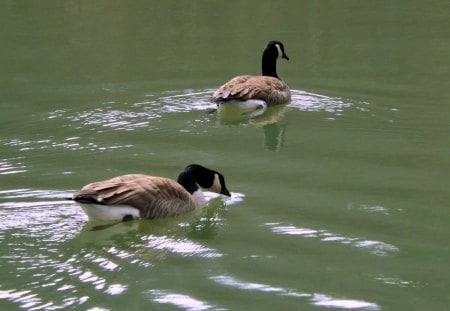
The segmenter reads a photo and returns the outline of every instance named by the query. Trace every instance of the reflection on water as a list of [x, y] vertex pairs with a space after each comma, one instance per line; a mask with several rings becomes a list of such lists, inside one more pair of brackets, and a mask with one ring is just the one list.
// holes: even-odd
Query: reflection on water
[[133, 146], [128, 144], [124, 145], [104, 145], [97, 143], [93, 142], [83, 143], [77, 141], [80, 137], [69, 137], [60, 141], [53, 139], [46, 139], [31, 141], [23, 141], [19, 139], [15, 139], [5, 142], [5, 146], [21, 146], [17, 151], [28, 151], [37, 150], [56, 149], [79, 150], [101, 151], [105, 151], [118, 149], [123, 148], [129, 148]]
[[289, 105], [290, 107], [298, 109], [302, 111], [325, 111], [339, 115], [342, 113], [344, 108], [348, 108], [353, 104], [345, 101], [339, 98], [335, 98], [323, 95], [311, 93], [299, 90], [291, 90], [292, 95], [292, 99]]
[[[0, 192], [0, 198], [2, 201], [0, 204], [0, 216], [2, 220], [0, 223], [0, 230], [19, 229], [26, 231], [28, 237], [45, 237], [45, 239], [53, 241], [63, 240], [71, 238], [79, 232], [80, 226], [84, 220], [84, 216], [79, 214], [74, 206], [66, 201], [55, 201], [54, 198], [63, 198], [67, 197], [67, 193], [62, 191], [42, 190], [19, 189], [15, 190], [5, 190]], [[29, 199], [29, 201], [19, 200], [17, 199]], [[54, 199], [51, 201], [46, 201], [50, 198]]]
[[380, 307], [376, 304], [358, 300], [342, 299], [337, 299], [326, 295], [320, 294], [314, 294], [312, 300], [312, 304], [318, 306], [341, 309], [355, 309], [376, 310], [380, 310]]
[[339, 309], [352, 309], [375, 310], [380, 310], [380, 308], [377, 304], [360, 300], [346, 299], [338, 299], [328, 295], [316, 293], [306, 293], [280, 287], [275, 287], [265, 284], [245, 282], [233, 277], [224, 275], [215, 276], [209, 278], [222, 285], [248, 291], [257, 291], [267, 293], [273, 293], [277, 295], [284, 296], [309, 299], [310, 303], [317, 306], [331, 307]]
[[4, 159], [0, 160], [0, 175], [5, 175], [23, 173], [27, 171], [25, 165], [20, 162], [20, 160], [24, 158], [22, 157], [18, 157], [16, 158], [8, 159]]
[[278, 152], [282, 149], [285, 138], [286, 130], [288, 124], [285, 118], [286, 112], [290, 109], [297, 109], [303, 111], [325, 111], [333, 114], [328, 119], [332, 119], [342, 114], [344, 108], [349, 108], [352, 104], [344, 101], [340, 99], [302, 91], [298, 90], [292, 90], [292, 101], [287, 105], [280, 105], [268, 108], [256, 116], [248, 114], [246, 110], [236, 105], [221, 105], [218, 114], [218, 119], [221, 124], [232, 125], [259, 127], [263, 129], [265, 146], [267, 150]]
[[323, 242], [336, 242], [341, 244], [348, 245], [363, 249], [368, 251], [372, 254], [380, 256], [387, 256], [400, 251], [396, 246], [381, 241], [369, 240], [357, 237], [348, 237], [325, 230], [318, 230], [307, 228], [298, 227], [291, 225], [283, 225], [279, 223], [266, 223], [265, 225], [269, 227], [274, 233], [288, 235], [293, 235], [308, 238], [317, 238]]
[[228, 104], [230, 105], [225, 104], [219, 109], [217, 117], [219, 123], [223, 125], [229, 125], [249, 126], [263, 129], [264, 143], [267, 150], [278, 152], [282, 149], [284, 141], [287, 124], [285, 118], [285, 114], [287, 110], [287, 105], [280, 105], [267, 108], [263, 114], [253, 117], [248, 117], [239, 106]]
[[[110, 270], [114, 265], [106, 259], [97, 257], [94, 253], [86, 253], [82, 250], [80, 255], [74, 255], [65, 259], [64, 251], [53, 249], [44, 249], [41, 247], [40, 252], [37, 256], [26, 257], [25, 249], [20, 252], [20, 248], [16, 248], [15, 252], [21, 253], [17, 258], [2, 258], [5, 262], [6, 266], [15, 266], [15, 276], [28, 279], [27, 291], [22, 291], [11, 288], [4, 287], [0, 293], [0, 297], [18, 303], [22, 308], [53, 309], [83, 304], [90, 299], [90, 295], [81, 293], [77, 288], [84, 287], [91, 291], [93, 290], [99, 293], [103, 293], [109, 295], [119, 295], [127, 290], [127, 285], [109, 281], [105, 277], [101, 276], [103, 269]], [[46, 298], [45, 291], [59, 292], [57, 297]], [[85, 267], [86, 262], [91, 264], [92, 269]], [[8, 280], [11, 276], [5, 274], [4, 278]], [[98, 267], [99, 271], [93, 271]]]
[[[85, 131], [93, 131], [100, 133], [108, 130], [121, 131], [130, 131], [138, 129], [156, 130], [161, 126], [160, 121], [164, 113], [174, 113], [187, 112], [195, 110], [204, 110], [205, 112], [209, 109], [215, 108], [215, 104], [210, 99], [210, 90], [183, 90], [179, 91], [168, 91], [158, 95], [149, 95], [134, 102], [121, 102], [111, 101], [100, 103], [94, 103], [91, 109], [81, 111], [77, 111], [66, 109], [58, 109], [50, 112], [47, 117], [49, 121], [58, 122], [65, 121], [64, 126]], [[76, 138], [69, 138], [66, 140], [73, 140]]]
[[185, 238], [180, 238], [176, 239], [168, 236], [155, 236], [151, 235], [142, 238], [145, 243], [146, 247], [156, 250], [162, 250], [167, 251], [171, 253], [179, 254], [183, 256], [198, 256], [208, 258], [221, 257], [222, 254], [213, 249], [204, 246], [200, 244]]
[[268, 124], [264, 126], [263, 125], [264, 135], [264, 140], [266, 149], [271, 151], [278, 152], [282, 149], [284, 142], [287, 123], [283, 122], [277, 122], [275, 123]]
[[424, 284], [422, 284], [418, 282], [409, 281], [400, 279], [401, 278], [391, 277], [390, 277], [382, 275], [381, 276], [374, 278], [377, 280], [385, 284], [403, 288], [408, 287], [424, 287]]
[[109, 106], [98, 108], [91, 111], [87, 111], [75, 114], [71, 120], [76, 123], [79, 122], [86, 126], [92, 125], [96, 125], [117, 130], [123, 130], [127, 131], [142, 127], [148, 127], [150, 123], [150, 119], [159, 117], [159, 115], [152, 113], [117, 110]]
[[170, 304], [180, 308], [184, 310], [194, 311], [207, 310], [224, 310], [224, 309], [213, 306], [205, 302], [191, 297], [187, 295], [179, 294], [163, 290], [151, 290], [147, 293], [153, 301], [162, 304]]
[[310, 297], [311, 295], [306, 293], [302, 293], [293, 291], [291, 289], [287, 289], [278, 287], [273, 287], [269, 285], [263, 284], [258, 283], [244, 282], [232, 277], [223, 275], [215, 276], [209, 278], [216, 282], [223, 285], [232, 287], [237, 288], [241, 290], [249, 290], [254, 291], [269, 292], [274, 293], [285, 296], [300, 297]]
[[[213, 90], [209, 89], [199, 90], [194, 90], [189, 89], [185, 90], [179, 91], [176, 90], [172, 91], [168, 91], [162, 94], [158, 99], [158, 104], [153, 107], [162, 112], [188, 112], [194, 110], [201, 110], [208, 111], [208, 109], [214, 109], [217, 105], [211, 101]], [[143, 105], [148, 106], [148, 103], [144, 102]]]
[[126, 131], [144, 127], [149, 127], [151, 123], [150, 119], [160, 118], [159, 114], [152, 111], [136, 111], [123, 109], [124, 104], [122, 103], [109, 102], [103, 104], [102, 107], [97, 107], [91, 110], [76, 112], [65, 110], [56, 110], [49, 113], [48, 118], [50, 120], [69, 120], [75, 128], [83, 129], [90, 128], [98, 128], [97, 132], [102, 132], [102, 130], [108, 129]]

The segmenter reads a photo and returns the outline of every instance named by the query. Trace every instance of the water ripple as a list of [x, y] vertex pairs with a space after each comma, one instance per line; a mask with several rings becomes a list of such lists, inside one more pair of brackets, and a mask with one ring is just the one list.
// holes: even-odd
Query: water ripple
[[[45, 190], [33, 189], [12, 189], [8, 190], [0, 190], [0, 198], [5, 199], [29, 198], [34, 198], [41, 199], [45, 198], [60, 199], [64, 199], [69, 196], [66, 191]], [[35, 202], [33, 203], [39, 204], [39, 202]]]
[[325, 111], [335, 113], [338, 115], [342, 112], [344, 108], [349, 108], [352, 104], [343, 100], [339, 98], [335, 98], [318, 94], [311, 93], [299, 90], [291, 90], [292, 98], [291, 102], [288, 106], [304, 111]]
[[215, 91], [211, 89], [197, 90], [188, 89], [180, 91], [171, 91], [167, 92], [157, 100], [162, 104], [160, 108], [161, 112], [186, 112], [194, 110], [205, 110], [215, 108], [216, 104], [212, 100], [212, 93]]
[[[225, 204], [229, 205], [233, 205], [243, 201], [245, 197], [245, 194], [236, 192], [231, 192], [231, 196], [229, 197], [224, 198], [224, 200]], [[221, 195], [213, 192], [204, 191], [203, 193], [205, 197], [206, 200], [209, 201], [216, 198], [221, 197]]]
[[318, 230], [307, 228], [296, 227], [292, 225], [283, 225], [279, 223], [266, 223], [265, 225], [270, 227], [273, 232], [279, 234], [301, 236], [307, 238], [317, 238], [324, 242], [335, 242], [367, 250], [372, 254], [379, 256], [387, 256], [393, 253], [399, 252], [399, 250], [396, 246], [380, 241], [372, 240], [368, 240], [356, 237], [348, 237], [344, 236], [324, 230]]
[[17, 303], [21, 308], [31, 310], [37, 310], [41, 309], [46, 310], [53, 310], [60, 309], [71, 306], [84, 304], [88, 300], [88, 296], [78, 297], [71, 297], [63, 299], [62, 304], [56, 304], [53, 302], [44, 302], [35, 294], [30, 290], [22, 290], [10, 289], [8, 290], [0, 290], [0, 299], [4, 299], [13, 302]]
[[148, 293], [151, 299], [156, 302], [162, 304], [171, 304], [179, 308], [190, 311], [213, 310], [224, 310], [226, 309], [216, 307], [209, 304], [203, 301], [193, 298], [188, 295], [180, 294], [167, 291], [163, 290], [149, 290]]
[[283, 288], [279, 287], [273, 287], [265, 284], [246, 282], [241, 281], [233, 277], [221, 275], [217, 276], [210, 277], [212, 280], [220, 284], [236, 288], [243, 290], [249, 290], [256, 291], [277, 293], [284, 296], [303, 297], [310, 297], [310, 294], [297, 292]]
[[[51, 258], [47, 255], [41, 254], [37, 256], [27, 257], [25, 249], [21, 251], [17, 248], [13, 251], [18, 254], [18, 258], [10, 258], [3, 256], [4, 263], [15, 265], [15, 277], [24, 278], [30, 280], [27, 284], [27, 290], [22, 291], [13, 289], [6, 289], [0, 290], [0, 299], [2, 298], [19, 304], [22, 308], [29, 309], [45, 309], [49, 310], [65, 308], [74, 305], [80, 305], [85, 303], [90, 298], [79, 293], [75, 288], [86, 288], [86, 285], [91, 285], [94, 290], [103, 292], [108, 295], [117, 295], [121, 294], [127, 290], [128, 286], [118, 283], [109, 283], [106, 279], [90, 269], [82, 268], [78, 264], [80, 260], [79, 255], [73, 255], [69, 258], [65, 260], [60, 259], [65, 256], [61, 254], [55, 258]], [[45, 302], [45, 298], [39, 297], [39, 293], [43, 289], [60, 291], [59, 298]], [[104, 264], [105, 260], [88, 253], [81, 257], [106, 268]], [[53, 253], [47, 249], [50, 255]], [[42, 252], [45, 249], [40, 248]]]
[[80, 122], [84, 125], [99, 125], [106, 128], [110, 128], [120, 130], [132, 130], [136, 128], [149, 126], [150, 122], [148, 120], [160, 117], [157, 113], [150, 113], [147, 111], [140, 112], [114, 109], [110, 107], [100, 107], [102, 108], [97, 108], [91, 111], [86, 111], [77, 113], [70, 118], [73, 122]]
[[[100, 133], [106, 130], [113, 130], [130, 131], [141, 128], [153, 130], [157, 129], [164, 114], [189, 112], [194, 111], [211, 111], [216, 109], [216, 104], [212, 100], [213, 89], [187, 89], [167, 91], [159, 94], [150, 94], [141, 99], [134, 102], [119, 102], [111, 101], [97, 104], [90, 109], [79, 111], [60, 109], [50, 112], [46, 118], [52, 120], [67, 121], [64, 126], [72, 127], [76, 129], [93, 130]], [[352, 104], [341, 99], [307, 92], [299, 90], [292, 90], [292, 100], [288, 105], [288, 107], [305, 111], [326, 111], [338, 115], [342, 114], [343, 110]], [[76, 137], [68, 137], [67, 141], [52, 143], [52, 145], [71, 149], [90, 148], [94, 146], [84, 146], [79, 143]], [[15, 142], [21, 144], [23, 148], [30, 148], [26, 142]]]
[[[0, 191], [0, 199], [7, 200], [0, 203], [0, 217], [2, 220], [0, 223], [0, 232], [3, 233], [13, 228], [18, 235], [18, 230], [23, 230], [23, 234], [29, 237], [39, 238], [43, 238], [47, 241], [62, 241], [72, 238], [78, 234], [81, 224], [85, 221], [85, 217], [67, 200], [55, 200], [55, 199], [68, 197], [67, 193], [60, 191], [23, 189], [17, 189], [13, 190], [6, 190]], [[41, 200], [37, 201], [36, 198], [43, 199], [51, 198], [54, 200]]]
[[178, 239], [166, 236], [158, 236], [150, 235], [142, 238], [147, 242], [147, 247], [154, 249], [167, 251], [185, 256], [198, 256], [208, 258], [215, 258], [223, 256], [213, 249], [209, 248], [185, 238]]
[[321, 294], [314, 294], [312, 298], [312, 304], [317, 306], [321, 306], [325, 307], [343, 309], [355, 309], [376, 310], [380, 310], [380, 308], [377, 304], [359, 300], [343, 299], [337, 299], [330, 296], [325, 295]]
[[[215, 108], [216, 104], [212, 100], [212, 94], [215, 89], [206, 89], [196, 90], [188, 89], [186, 90], [165, 92], [169, 95], [164, 95], [154, 101], [138, 103], [141, 105], [149, 105], [159, 102], [161, 106], [161, 112], [184, 112], [194, 110], [205, 110]], [[326, 111], [336, 113], [342, 112], [344, 108], [350, 107], [353, 103], [347, 102], [340, 98], [335, 98], [331, 97], [299, 90], [291, 90], [292, 100], [287, 106], [305, 111]]]
[[274, 287], [266, 284], [247, 282], [245, 282], [233, 277], [225, 275], [211, 276], [210, 279], [222, 285], [249, 291], [257, 291], [265, 293], [274, 293], [278, 295], [291, 297], [308, 299], [312, 305], [337, 308], [340, 309], [353, 309], [376, 310], [380, 310], [380, 308], [377, 304], [361, 300], [349, 299], [339, 299], [328, 295], [317, 293], [311, 293], [299, 292], [292, 289], [288, 289], [281, 287]]
[[402, 279], [394, 277], [389, 277], [382, 275], [379, 276], [375, 278], [375, 279], [385, 284], [403, 288], [408, 287], [423, 287], [424, 285], [419, 282], [410, 281], [406, 280], [402, 280]]
[[27, 172], [26, 167], [24, 164], [16, 160], [20, 160], [24, 158], [22, 157], [16, 157], [18, 158], [2, 159], [0, 161], [0, 175], [6, 175], [22, 173]]
[[[12, 139], [5, 142], [5, 146], [19, 146], [19, 151], [43, 150], [52, 149], [64, 149], [73, 151], [78, 150], [103, 151], [113, 150], [123, 148], [129, 148], [134, 146], [129, 144], [123, 145], [104, 145], [93, 142], [82, 142], [76, 141], [81, 137], [69, 137], [59, 141], [54, 138], [48, 139], [44, 139], [32, 141], [23, 141], [19, 139]], [[0, 175], [1, 173], [1, 161], [0, 163]], [[19, 168], [24, 168], [24, 166], [19, 166]], [[6, 166], [9, 163], [5, 163]], [[18, 172], [22, 172], [20, 169]]]
[[[155, 100], [139, 103], [139, 105], [154, 106], [155, 102], [160, 104], [159, 110], [162, 112], [185, 112], [193, 110], [206, 110], [215, 108], [216, 104], [212, 100], [212, 94], [215, 89], [208, 89], [196, 90], [186, 89], [188, 90], [166, 92], [168, 93], [168, 95], [164, 95]], [[350, 107], [353, 104], [340, 98], [335, 98], [331, 97], [299, 90], [291, 90], [292, 99], [288, 106], [294, 108], [304, 111], [326, 111], [334, 113], [338, 115], [346, 108]]]

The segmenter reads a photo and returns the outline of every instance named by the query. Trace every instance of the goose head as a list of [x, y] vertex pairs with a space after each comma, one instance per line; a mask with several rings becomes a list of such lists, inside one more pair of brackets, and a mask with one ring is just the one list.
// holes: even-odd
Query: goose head
[[276, 62], [278, 58], [289, 60], [289, 58], [286, 54], [284, 50], [284, 44], [279, 41], [270, 41], [266, 46], [263, 52], [262, 59], [262, 75], [267, 76], [271, 76], [279, 79], [276, 69]]
[[177, 180], [188, 192], [192, 194], [197, 191], [201, 188], [205, 190], [229, 196], [232, 196], [226, 187], [224, 176], [220, 173], [197, 164], [191, 164], [186, 167], [179, 175]]

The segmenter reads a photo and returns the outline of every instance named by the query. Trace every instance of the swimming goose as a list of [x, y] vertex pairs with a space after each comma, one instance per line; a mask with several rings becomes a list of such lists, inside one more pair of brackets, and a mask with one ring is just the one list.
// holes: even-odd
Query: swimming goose
[[270, 41], [266, 46], [263, 52], [262, 59], [262, 76], [243, 75], [235, 77], [217, 89], [213, 94], [213, 100], [220, 105], [229, 102], [237, 102], [241, 105], [247, 104], [252, 106], [256, 105], [257, 110], [269, 106], [286, 103], [290, 101], [291, 97], [290, 89], [285, 82], [278, 77], [276, 69], [276, 62], [278, 58], [289, 59], [284, 50], [284, 45], [278, 41]]
[[175, 215], [190, 211], [205, 204], [206, 201], [202, 193], [202, 189], [230, 196], [230, 192], [226, 188], [223, 175], [216, 171], [209, 169], [197, 164], [190, 164], [179, 175], [177, 181], [168, 178], [137, 174], [122, 175], [111, 179], [91, 183], [86, 185], [79, 191], [75, 193], [71, 199], [79, 203], [90, 219], [105, 220], [130, 220], [142, 218], [157, 218]]

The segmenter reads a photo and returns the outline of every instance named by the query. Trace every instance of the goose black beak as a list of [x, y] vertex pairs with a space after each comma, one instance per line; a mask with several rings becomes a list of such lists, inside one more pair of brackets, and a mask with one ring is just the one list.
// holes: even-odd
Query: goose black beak
[[223, 190], [222, 188], [221, 194], [225, 195], [226, 196], [231, 197], [231, 195], [229, 191], [225, 188]]
[[285, 60], [289, 60], [289, 57], [285, 54], [283, 52], [282, 58], [287, 59]]

